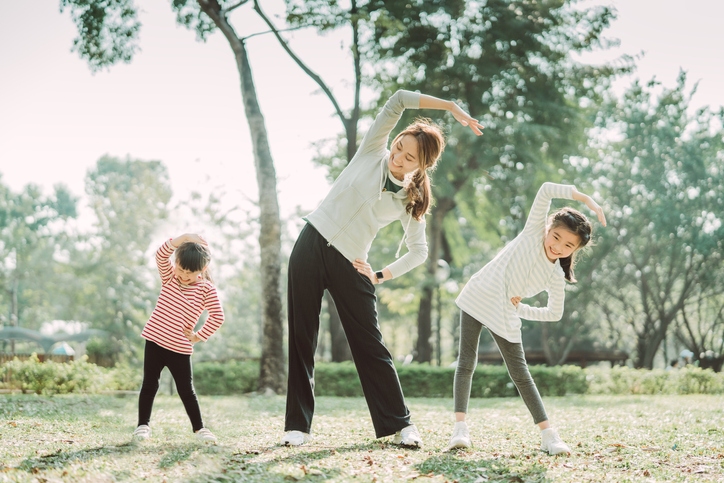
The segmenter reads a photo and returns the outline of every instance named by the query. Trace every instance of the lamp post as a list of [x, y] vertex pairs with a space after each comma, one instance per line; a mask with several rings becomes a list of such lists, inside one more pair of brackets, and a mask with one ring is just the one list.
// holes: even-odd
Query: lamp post
[[437, 365], [441, 367], [441, 330], [442, 318], [441, 313], [442, 309], [441, 300], [441, 292], [443, 284], [447, 281], [450, 275], [450, 268], [448, 263], [442, 259], [437, 260], [437, 266], [434, 277], [435, 278], [437, 294], [437, 311], [436, 334], [436, 349], [437, 353], [436, 355]]

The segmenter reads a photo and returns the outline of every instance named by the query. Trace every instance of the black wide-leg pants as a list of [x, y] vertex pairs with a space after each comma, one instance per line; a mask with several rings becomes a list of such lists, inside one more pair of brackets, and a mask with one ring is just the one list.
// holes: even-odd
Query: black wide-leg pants
[[347, 259], [324, 239], [311, 224], [307, 224], [301, 232], [290, 257], [288, 272], [289, 365], [285, 431], [295, 430], [310, 433], [314, 409], [314, 356], [317, 346], [323, 290], [327, 289], [333, 298], [355, 362], [377, 437], [389, 436], [410, 424], [410, 416], [391, 355], [383, 342], [377, 319], [375, 289], [370, 279], [359, 273]]

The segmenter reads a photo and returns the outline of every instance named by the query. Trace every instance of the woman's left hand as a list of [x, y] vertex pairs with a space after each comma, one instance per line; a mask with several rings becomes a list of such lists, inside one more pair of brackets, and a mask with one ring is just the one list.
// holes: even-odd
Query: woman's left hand
[[360, 259], [356, 259], [353, 263], [353, 265], [359, 273], [364, 275], [368, 277], [372, 284], [378, 284], [377, 278], [370, 264]]
[[455, 103], [453, 103], [454, 107], [450, 111], [453, 116], [458, 122], [464, 126], [468, 127], [478, 136], [483, 135], [482, 130], [484, 127], [477, 120], [472, 118], [468, 113]]
[[194, 344], [201, 341], [202, 340], [193, 330], [189, 328], [186, 328], [183, 330], [184, 334], [191, 343]]

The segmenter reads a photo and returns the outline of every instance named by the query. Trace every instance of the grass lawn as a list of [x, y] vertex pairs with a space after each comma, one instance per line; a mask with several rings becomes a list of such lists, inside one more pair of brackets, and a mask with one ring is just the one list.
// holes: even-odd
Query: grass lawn
[[646, 482], [681, 481], [704, 482], [724, 481], [724, 399], [720, 396], [584, 396], [544, 399], [550, 418], [574, 452], [569, 456], [552, 457], [539, 451], [539, 435], [520, 399], [472, 399], [469, 415], [474, 450], [445, 453], [452, 426], [451, 399], [409, 399], [408, 404], [426, 445], [420, 450], [403, 449], [375, 438], [364, 400], [356, 398], [318, 398], [314, 441], [296, 449], [276, 445], [283, 432], [284, 397], [200, 397], [206, 424], [220, 437], [218, 445], [204, 445], [195, 441], [179, 398], [159, 395], [154, 408], [151, 439], [138, 445], [130, 442], [135, 423], [137, 404], [136, 397], [90, 396], [71, 395], [50, 397], [14, 394], [0, 396], [0, 481], [77, 482], [146, 481], [351, 482], [417, 481], [422, 483], [463, 482]]

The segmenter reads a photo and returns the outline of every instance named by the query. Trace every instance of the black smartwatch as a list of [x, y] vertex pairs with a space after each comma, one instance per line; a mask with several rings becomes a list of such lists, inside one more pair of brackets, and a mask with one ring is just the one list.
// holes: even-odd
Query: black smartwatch
[[382, 271], [381, 271], [374, 272], [378, 282], [381, 282], [384, 278], [384, 276]]

